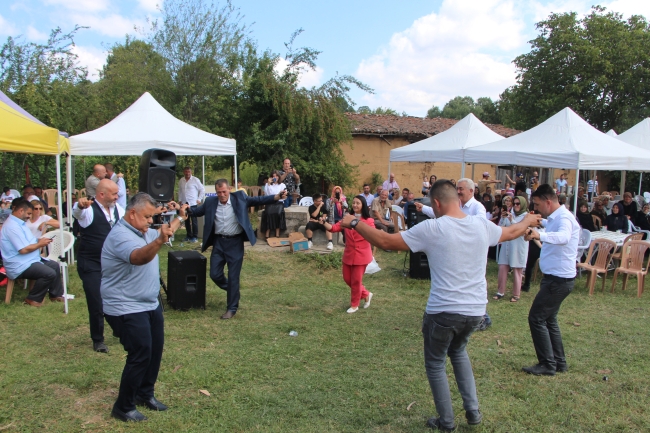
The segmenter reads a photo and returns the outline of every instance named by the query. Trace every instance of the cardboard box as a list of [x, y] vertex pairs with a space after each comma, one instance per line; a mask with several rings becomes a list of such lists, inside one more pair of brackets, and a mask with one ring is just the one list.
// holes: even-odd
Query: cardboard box
[[286, 238], [269, 237], [267, 240], [268, 245], [272, 247], [279, 247], [290, 246], [290, 240]]
[[300, 232], [289, 233], [290, 250], [292, 254], [301, 251], [305, 251], [309, 249], [308, 245], [308, 241]]

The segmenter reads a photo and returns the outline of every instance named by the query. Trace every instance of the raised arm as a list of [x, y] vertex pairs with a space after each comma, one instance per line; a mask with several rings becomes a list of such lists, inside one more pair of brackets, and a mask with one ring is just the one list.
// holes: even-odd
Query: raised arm
[[502, 227], [502, 235], [498, 242], [503, 242], [515, 239], [525, 234], [530, 227], [537, 227], [542, 216], [535, 214], [530, 214], [530, 213], [525, 216], [523, 220], [517, 223], [511, 225], [507, 227]]
[[[400, 233], [389, 234], [382, 230], [378, 230], [362, 221], [359, 221], [355, 229], [359, 234], [371, 244], [385, 250], [393, 250], [406, 251], [410, 249], [404, 241]], [[350, 228], [350, 223], [357, 218], [353, 215], [346, 215], [340, 222], [341, 226], [345, 228]]]

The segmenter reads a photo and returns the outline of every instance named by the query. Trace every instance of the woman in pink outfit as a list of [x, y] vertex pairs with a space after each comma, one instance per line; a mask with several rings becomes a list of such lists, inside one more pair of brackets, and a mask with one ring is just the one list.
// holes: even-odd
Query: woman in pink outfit
[[[364, 287], [362, 281], [367, 266], [373, 259], [371, 245], [360, 235], [354, 229], [342, 228], [339, 221], [333, 225], [325, 221], [323, 223], [327, 231], [336, 232], [344, 231], [346, 244], [342, 260], [343, 264], [343, 276], [344, 280], [351, 290], [351, 299], [350, 308], [346, 311], [349, 313], [355, 313], [358, 309], [361, 299], [365, 299], [364, 308], [368, 308], [370, 304], [373, 294]], [[353, 198], [352, 207], [352, 213], [359, 219], [369, 226], [374, 227], [374, 221], [370, 214], [365, 198], [362, 196], [357, 196]]]

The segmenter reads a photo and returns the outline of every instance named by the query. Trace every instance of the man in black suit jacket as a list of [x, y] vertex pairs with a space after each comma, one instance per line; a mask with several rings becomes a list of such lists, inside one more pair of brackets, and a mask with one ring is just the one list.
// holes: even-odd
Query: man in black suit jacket
[[[196, 216], [205, 216], [203, 235], [202, 251], [206, 250], [209, 246], [213, 246], [210, 262], [210, 277], [216, 285], [227, 292], [227, 310], [220, 319], [230, 319], [237, 313], [240, 296], [240, 273], [243, 262], [244, 248], [244, 242], [249, 240], [253, 246], [256, 240], [248, 215], [248, 210], [251, 206], [270, 204], [276, 201], [286, 198], [286, 190], [274, 196], [249, 197], [242, 191], [231, 193], [227, 179], [218, 179], [215, 185], [217, 197], [207, 197], [203, 204], [190, 207], [191, 215]], [[227, 263], [229, 275], [227, 279], [223, 271]]]

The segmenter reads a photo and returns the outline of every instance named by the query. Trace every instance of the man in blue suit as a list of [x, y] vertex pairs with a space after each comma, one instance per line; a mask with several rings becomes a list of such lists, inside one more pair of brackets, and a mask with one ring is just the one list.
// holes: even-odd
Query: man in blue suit
[[[249, 240], [253, 246], [257, 241], [248, 216], [248, 210], [251, 206], [270, 204], [276, 201], [286, 198], [286, 190], [274, 196], [249, 197], [242, 191], [231, 193], [227, 179], [218, 179], [215, 185], [217, 197], [207, 197], [202, 204], [190, 207], [191, 214], [198, 217], [206, 215], [203, 233], [202, 251], [206, 250], [209, 246], [213, 246], [210, 262], [210, 277], [216, 285], [227, 292], [227, 310], [220, 319], [230, 319], [237, 313], [240, 296], [240, 275], [244, 253], [244, 242]], [[224, 274], [224, 267], [227, 263], [228, 269], [228, 279]]]

